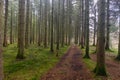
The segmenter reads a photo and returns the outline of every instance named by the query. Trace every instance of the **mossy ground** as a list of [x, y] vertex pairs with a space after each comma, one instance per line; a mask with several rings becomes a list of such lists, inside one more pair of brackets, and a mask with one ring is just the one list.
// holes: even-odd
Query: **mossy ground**
[[[106, 77], [99, 76], [95, 76], [97, 75], [93, 73], [93, 69], [94, 71], [96, 64], [96, 62], [92, 61], [94, 60], [88, 59], [83, 58], [83, 61], [88, 69], [91, 71], [91, 74], [92, 72], [95, 79], [96, 80], [103, 80], [103, 78], [104, 78]], [[111, 49], [111, 51], [106, 51], [106, 53], [109, 53], [111, 55], [117, 55], [117, 50], [115, 49]], [[96, 47], [94, 46], [90, 46], [90, 51], [89, 52], [90, 56], [92, 53], [93, 55], [96, 49]], [[83, 57], [85, 53], [85, 49], [82, 49]], [[107, 80], [111, 80], [108, 74], [107, 79]]]
[[39, 80], [41, 76], [45, 73], [57, 63], [62, 55], [64, 54], [68, 47], [66, 45], [65, 47], [60, 49], [59, 53], [59, 57], [56, 57], [55, 53], [51, 53], [49, 50], [49, 48], [45, 49], [41, 47], [38, 47], [34, 45], [29, 45], [31, 46], [27, 49], [25, 49], [25, 57], [26, 57], [25, 59], [20, 61], [18, 60], [16, 60], [17, 50], [17, 44], [14, 44], [10, 45], [7, 47], [3, 49], [4, 65], [4, 70], [5, 80]]

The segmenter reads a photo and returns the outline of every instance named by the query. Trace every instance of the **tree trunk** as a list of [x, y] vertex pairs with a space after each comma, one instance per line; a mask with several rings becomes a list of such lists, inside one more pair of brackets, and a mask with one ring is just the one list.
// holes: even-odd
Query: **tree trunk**
[[38, 46], [42, 45], [41, 44], [41, 23], [40, 24], [41, 21], [42, 9], [42, 0], [40, 0], [40, 4], [39, 11], [39, 16], [38, 14], [39, 18], [38, 19], [40, 22], [38, 22]]
[[104, 48], [105, 44], [105, 0], [99, 0], [98, 5], [98, 36], [97, 51], [97, 63], [96, 67], [94, 71], [96, 74], [97, 75], [104, 76], [108, 75], [106, 74], [105, 61], [105, 46]]
[[52, 0], [52, 9], [51, 22], [51, 40], [50, 47], [50, 51], [53, 52], [54, 51], [53, 46], [53, 42], [54, 44], [53, 39], [53, 30], [54, 24], [53, 26], [54, 22], [53, 23], [54, 19], [53, 21], [54, 17], [54, 0]]
[[56, 41], [57, 41], [56, 49], [59, 50], [59, 46], [60, 38], [60, 0], [58, 2], [58, 9], [57, 20], [57, 24], [58, 22], [57, 27], [57, 28], [56, 32], [57, 30], [56, 34], [57, 32], [57, 37]]
[[29, 32], [29, 12], [30, 0], [27, 0], [26, 11], [26, 22], [25, 35], [25, 48], [28, 48], [29, 44], [29, 34], [28, 36]]
[[11, 4], [11, 20], [10, 33], [10, 44], [14, 43], [13, 42], [13, 12], [12, 8], [13, 10], [12, 5], [12, 1]]
[[25, 13], [25, 0], [19, 0], [19, 18], [18, 22], [19, 20], [18, 29], [18, 53], [16, 57], [18, 59], [24, 59], [24, 29], [25, 19], [24, 21]]
[[4, 77], [3, 72], [3, 62], [2, 49], [2, 33], [3, 21], [3, 12], [4, 12], [3, 8], [4, 0], [0, 0], [0, 11], [1, 9], [0, 14], [0, 25], [1, 23], [0, 28], [0, 80], [3, 80]]
[[105, 48], [106, 50], [110, 50], [109, 46], [110, 40], [110, 36], [109, 38], [110, 34], [110, 27], [109, 16], [110, 18], [109, 8], [110, 0], [107, 0], [107, 13], [106, 11], [107, 14], [106, 19], [107, 17], [106, 22], [106, 29], [107, 27], [106, 31], [107, 30], [106, 43]]
[[45, 2], [45, 16], [44, 14], [45, 18], [44, 23], [45, 27], [44, 25], [45, 28], [44, 31], [45, 29], [44, 38], [44, 48], [48, 47], [47, 46], [47, 0], [43, 1]]
[[5, 0], [5, 15], [4, 28], [4, 35], [3, 46], [6, 47], [7, 45], [7, 28], [8, 16], [8, 0]]
[[82, 27], [82, 28], [81, 41], [81, 48], [84, 48], [84, 2], [85, 1], [81, 0], [82, 11], [81, 15], [83, 16], [81, 17], [82, 19], [81, 18], [82, 22], [81, 21], [82, 25], [81, 23]]
[[84, 58], [90, 58], [89, 53], [89, 1], [87, 0], [85, 0], [85, 17], [86, 15], [85, 20], [86, 32], [86, 43], [85, 46], [86, 44], [85, 54]]
[[119, 18], [119, 39], [118, 50], [118, 54], [116, 58], [116, 59], [120, 61], [120, 4], [119, 7], [119, 16], [118, 14]]
[[96, 44], [96, 38], [95, 40], [96, 36], [96, 7], [95, 9], [96, 5], [94, 8], [94, 17], [95, 15], [94, 20], [94, 29], [93, 42], [93, 46], [97, 45]]
[[61, 33], [62, 37], [60, 38], [62, 38], [61, 42], [62, 40], [61, 44], [62, 48], [64, 45], [64, 36], [65, 30], [64, 32], [65, 27], [64, 29], [64, 23], [65, 19], [64, 16], [65, 18], [64, 13], [64, 2], [66, 1], [62, 0], [62, 25], [61, 23], [62, 31], [62, 35]]

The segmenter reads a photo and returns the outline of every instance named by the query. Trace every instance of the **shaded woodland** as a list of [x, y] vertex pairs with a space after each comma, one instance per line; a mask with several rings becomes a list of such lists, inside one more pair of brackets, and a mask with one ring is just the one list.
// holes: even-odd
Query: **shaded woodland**
[[[119, 80], [119, 73], [114, 69], [115, 67], [120, 68], [120, 0], [0, 0], [0, 80], [40, 80], [38, 79], [45, 80], [56, 80], [54, 79], [49, 79], [42, 77], [44, 75], [60, 61], [60, 65], [65, 65], [64, 60], [68, 63], [66, 55], [68, 54], [68, 60], [75, 62], [69, 64], [71, 65], [75, 63], [80, 65], [88, 67], [84, 69], [86, 77], [90, 71], [94, 77], [91, 80], [98, 80], [98, 78], [101, 80]], [[83, 79], [78, 77], [69, 80], [89, 80], [91, 77], [88, 79]], [[73, 57], [72, 60], [69, 57], [69, 55]], [[75, 65], [77, 69], [80, 66]], [[81, 53], [80, 57], [77, 53]], [[80, 58], [80, 63], [78, 58]], [[81, 69], [80, 67], [77, 71]], [[87, 73], [87, 68], [89, 71]], [[65, 53], [67, 50], [67, 54]], [[55, 67], [55, 69], [59, 67]]]

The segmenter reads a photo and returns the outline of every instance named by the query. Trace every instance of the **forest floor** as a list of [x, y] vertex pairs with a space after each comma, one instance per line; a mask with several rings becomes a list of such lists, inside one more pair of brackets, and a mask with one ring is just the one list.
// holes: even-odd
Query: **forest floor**
[[39, 80], [42, 75], [45, 74], [45, 73], [56, 65], [56, 63], [58, 63], [60, 59], [64, 54], [68, 48], [68, 46], [61, 47], [59, 51], [59, 57], [56, 57], [56, 54], [51, 53], [49, 50], [49, 48], [38, 47], [38, 46], [34, 44], [30, 45], [31, 46], [27, 48], [29, 49], [25, 49], [25, 59], [20, 61], [16, 60], [17, 50], [18, 50], [17, 48], [17, 44], [10, 44], [12, 45], [8, 45], [8, 47], [4, 47], [3, 50], [4, 67], [4, 75], [5, 79], [3, 80]]
[[54, 67], [50, 70], [44, 75], [42, 76], [40, 80], [94, 80], [93, 76], [90, 71], [85, 65], [82, 58], [82, 54], [78, 47], [76, 46], [71, 46], [68, 50], [66, 54], [61, 58], [60, 62], [57, 63], [55, 67]]
[[[106, 67], [108, 75], [108, 79], [104, 79], [107, 80], [120, 80], [120, 62], [114, 60], [115, 58], [115, 56], [113, 56], [106, 54]], [[91, 57], [92, 60], [96, 62], [97, 58], [96, 60], [96, 54], [92, 54]]]

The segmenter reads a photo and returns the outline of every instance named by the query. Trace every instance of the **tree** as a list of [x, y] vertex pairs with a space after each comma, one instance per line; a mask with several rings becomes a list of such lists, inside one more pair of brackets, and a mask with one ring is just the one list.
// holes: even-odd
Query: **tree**
[[57, 33], [56, 31], [57, 35], [56, 42], [57, 40], [56, 44], [57, 42], [56, 49], [59, 50], [60, 37], [60, 0], [58, 0], [58, 7], [57, 20], [57, 31], [56, 29]]
[[10, 44], [14, 43], [13, 42], [13, 6], [12, 5], [13, 5], [11, 1], [11, 21], [10, 32]]
[[81, 0], [81, 8], [82, 6], [81, 11], [81, 17], [82, 15], [81, 20], [82, 31], [81, 36], [81, 48], [84, 48], [84, 23], [83, 25], [84, 21], [84, 2], [85, 1]]
[[[41, 23], [38, 23], [38, 46], [42, 45], [41, 44]], [[42, 7], [41, 9], [42, 5], [42, 0], [40, 0], [40, 4], [39, 11], [39, 15], [37, 16], [39, 16], [38, 20], [41, 21], [41, 17], [42, 11], [41, 13], [42, 9], [41, 11]]]
[[29, 34], [28, 36], [29, 32], [29, 12], [30, 0], [27, 0], [26, 11], [26, 22], [25, 35], [25, 48], [27, 48], [29, 44]]
[[53, 14], [54, 10], [54, 0], [52, 0], [52, 8], [51, 21], [51, 40], [50, 47], [50, 51], [53, 52], [54, 51], [53, 46], [53, 42], [54, 44], [53, 39], [53, 30], [54, 24], [53, 26], [54, 22], [53, 23], [54, 19], [53, 21], [54, 17], [54, 12]]
[[60, 38], [62, 38], [61, 42], [62, 40], [61, 45], [63, 48], [64, 44], [64, 37], [65, 33], [64, 35], [65, 31], [64, 32], [65, 27], [64, 22], [65, 24], [64, 20], [65, 22], [65, 4], [64, 6], [65, 0], [62, 0], [62, 25], [61, 23], [62, 30], [62, 34], [61, 32], [62, 37]]
[[99, 0], [98, 3], [98, 36], [97, 51], [97, 62], [96, 67], [94, 71], [96, 74], [97, 75], [104, 76], [108, 75], [106, 74], [105, 61], [105, 46], [104, 48], [105, 44], [105, 0]]
[[3, 46], [6, 47], [7, 45], [7, 28], [8, 16], [8, 0], [5, 0], [5, 16], [4, 29], [4, 35]]
[[0, 25], [1, 23], [0, 28], [0, 80], [3, 80], [3, 76], [4, 78], [3, 73], [3, 65], [2, 52], [2, 33], [3, 21], [3, 11], [4, 13], [3, 6], [4, 0], [0, 0], [0, 11], [1, 9], [0, 14]]
[[86, 45], [85, 54], [84, 58], [90, 58], [89, 53], [89, 1], [87, 0], [85, 0], [85, 17], [86, 15], [85, 20], [86, 32]]
[[119, 18], [119, 39], [118, 50], [118, 54], [116, 58], [118, 60], [120, 60], [120, 4], [119, 7], [119, 16], [118, 14]]
[[106, 43], [105, 48], [106, 50], [110, 50], [109, 46], [110, 40], [110, 24], [109, 19], [110, 15], [109, 11], [110, 12], [109, 8], [110, 2], [110, 0], [107, 0], [107, 6], [106, 19], [106, 29], [107, 27], [106, 31], [107, 30]]
[[25, 13], [25, 0], [19, 0], [19, 10], [18, 23], [18, 53], [16, 57], [18, 59], [24, 59], [24, 31], [25, 19], [24, 21]]
[[95, 40], [96, 34], [96, 29], [97, 31], [96, 27], [97, 29], [96, 20], [96, 4], [93, 9], [94, 17], [94, 29], [93, 42], [93, 46], [97, 45], [96, 44], [96, 38]]
[[44, 12], [45, 10], [44, 15], [44, 28], [45, 26], [44, 31], [45, 31], [44, 36], [44, 48], [48, 47], [47, 46], [47, 9], [48, 11], [47, 6], [47, 0], [44, 1], [45, 5], [45, 9]]

